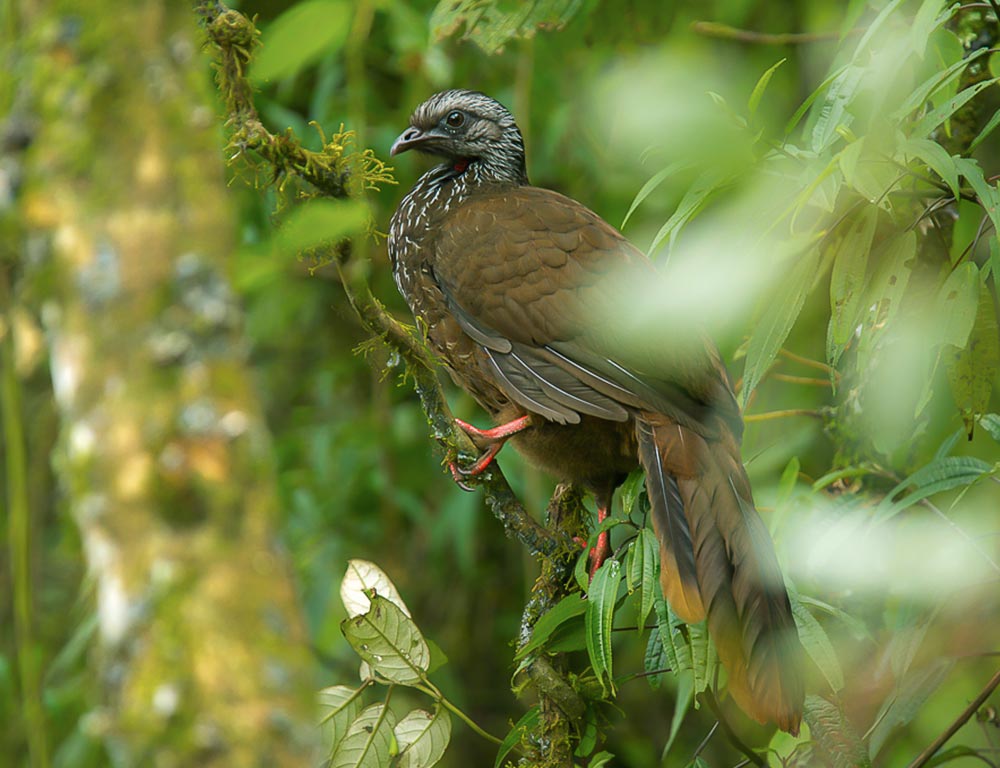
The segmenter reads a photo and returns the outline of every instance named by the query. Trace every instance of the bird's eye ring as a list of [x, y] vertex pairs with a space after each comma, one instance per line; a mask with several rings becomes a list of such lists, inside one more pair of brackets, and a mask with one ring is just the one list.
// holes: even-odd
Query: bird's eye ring
[[445, 121], [448, 126], [454, 128], [461, 127], [465, 121], [465, 114], [458, 110], [453, 110], [446, 116]]

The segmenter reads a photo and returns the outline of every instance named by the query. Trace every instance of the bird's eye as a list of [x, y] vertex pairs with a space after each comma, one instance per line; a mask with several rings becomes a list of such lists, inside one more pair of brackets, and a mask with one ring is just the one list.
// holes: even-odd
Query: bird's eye
[[457, 128], [463, 125], [465, 121], [465, 114], [458, 110], [454, 110], [447, 115], [445, 119], [446, 124], [450, 127]]

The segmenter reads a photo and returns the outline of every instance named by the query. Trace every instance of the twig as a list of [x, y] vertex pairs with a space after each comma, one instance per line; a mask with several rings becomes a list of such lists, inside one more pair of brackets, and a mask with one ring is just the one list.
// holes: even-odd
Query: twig
[[[828, 41], [840, 39], [841, 34], [837, 32], [803, 33], [765, 33], [737, 28], [716, 22], [704, 21], [694, 21], [691, 26], [692, 31], [705, 36], [755, 44], [772, 45], [794, 45]], [[861, 34], [864, 28], [855, 28], [848, 31], [845, 36], [853, 36]]]
[[788, 359], [801, 364], [824, 372], [828, 374], [832, 373], [836, 374], [836, 371], [830, 366], [824, 363], [798, 355], [784, 348], [780, 348], [778, 354]]
[[779, 373], [775, 373], [770, 376], [771, 379], [788, 383], [803, 385], [808, 386], [824, 387], [828, 388], [832, 386], [828, 379], [823, 379], [797, 376]]
[[910, 764], [907, 768], [922, 768], [933, 756], [972, 716], [988, 698], [1000, 683], [1000, 671], [997, 671], [978, 695], [940, 735]]
[[742, 741], [729, 724], [718, 702], [710, 688], [706, 688], [702, 696], [716, 717], [721, 728], [728, 741], [755, 765], [761, 768], [766, 768], [766, 764], [763, 758]]
[[704, 738], [698, 745], [693, 753], [689, 762], [693, 763], [695, 760], [705, 748], [720, 725], [720, 721], [716, 721]]
[[755, 414], [744, 415], [743, 419], [745, 423], [758, 422], [766, 421], [795, 416], [808, 416], [820, 418], [822, 415], [820, 411], [813, 409], [787, 409]]
[[[217, 51], [219, 85], [230, 113], [227, 122], [233, 133], [233, 142], [238, 156], [253, 150], [267, 163], [273, 166], [276, 177], [285, 174], [300, 177], [328, 197], [347, 197], [350, 192], [351, 165], [337, 155], [338, 148], [328, 145], [329, 152], [309, 152], [290, 134], [276, 136], [268, 131], [260, 121], [253, 99], [253, 89], [245, 76], [253, 49], [257, 43], [257, 33], [253, 23], [240, 13], [214, 0], [197, 0], [195, 9], [203, 17], [210, 41]], [[396, 351], [405, 362], [436, 440], [448, 454], [475, 455], [477, 451], [466, 434], [456, 427], [435, 374], [436, 366], [421, 339], [412, 329], [393, 318], [373, 295], [364, 280], [351, 280], [343, 264], [350, 254], [349, 243], [340, 247], [340, 258], [335, 260], [340, 278], [350, 303], [366, 329]], [[524, 509], [498, 468], [492, 467], [480, 480], [492, 512], [503, 524], [508, 534], [514, 536], [534, 554], [551, 554], [566, 546], [562, 538], [537, 523]], [[360, 162], [381, 171], [388, 171], [368, 152], [364, 152]]]

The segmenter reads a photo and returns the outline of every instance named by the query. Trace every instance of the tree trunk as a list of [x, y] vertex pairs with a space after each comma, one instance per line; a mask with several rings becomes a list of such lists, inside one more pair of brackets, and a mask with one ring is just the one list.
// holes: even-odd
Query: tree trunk
[[26, 184], [19, 203], [27, 233], [21, 291], [35, 290], [48, 340], [52, 378], [62, 427], [56, 468], [69, 510], [77, 522], [95, 588], [100, 640], [97, 653], [102, 725], [117, 765], [303, 766], [314, 761], [317, 740], [311, 661], [286, 559], [275, 540], [276, 482], [269, 439], [251, 382], [239, 311], [224, 274], [236, 227], [223, 179], [220, 135], [195, 20], [188, 5], [164, 0], [54, 0], [20, 3], [19, 37], [35, 136], [26, 156]]

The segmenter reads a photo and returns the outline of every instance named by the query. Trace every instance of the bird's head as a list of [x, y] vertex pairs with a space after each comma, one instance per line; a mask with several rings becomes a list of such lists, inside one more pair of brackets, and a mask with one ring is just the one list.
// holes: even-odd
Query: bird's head
[[391, 156], [413, 149], [441, 157], [463, 170], [468, 163], [478, 163], [488, 176], [521, 183], [526, 183], [524, 146], [522, 136], [510, 112], [501, 104], [483, 93], [466, 90], [451, 90], [436, 93], [415, 109], [410, 119], [410, 126], [396, 139], [390, 151]]

